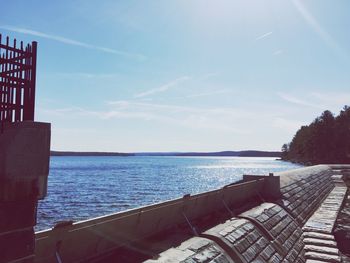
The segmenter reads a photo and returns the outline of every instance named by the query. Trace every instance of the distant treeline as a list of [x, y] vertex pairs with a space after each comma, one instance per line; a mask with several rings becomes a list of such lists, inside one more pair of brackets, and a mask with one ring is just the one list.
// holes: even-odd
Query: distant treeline
[[251, 150], [247, 151], [232, 151], [212, 152], [199, 152], [179, 153], [175, 155], [177, 156], [227, 156], [246, 157], [281, 157], [281, 152], [258, 151]]
[[301, 127], [297, 132], [290, 143], [282, 145], [282, 159], [307, 164], [336, 163], [350, 163], [350, 106], [344, 106], [339, 115], [335, 117], [330, 111], [326, 110], [309, 125]]
[[133, 156], [134, 154], [127, 153], [109, 152], [81, 152], [63, 151], [51, 151], [51, 156]]
[[249, 150], [251, 151], [233, 151], [211, 152], [153, 152], [131, 153], [105, 152], [82, 152], [60, 151], [51, 151], [51, 156], [210, 156], [214, 157], [216, 156], [249, 157], [281, 157], [281, 152], [257, 151]]

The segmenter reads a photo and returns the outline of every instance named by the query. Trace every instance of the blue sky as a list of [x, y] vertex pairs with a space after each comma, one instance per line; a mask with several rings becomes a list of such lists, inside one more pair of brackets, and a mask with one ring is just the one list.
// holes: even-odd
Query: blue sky
[[106, 1], [74, 0], [48, 1], [0, 0], [2, 12], [0, 19], [0, 33], [28, 42], [34, 40], [39, 42], [36, 113], [36, 120], [52, 122], [52, 150], [102, 151], [209, 151], [254, 149], [261, 150], [280, 150], [282, 144], [289, 141], [300, 126], [309, 123], [324, 110], [328, 109], [337, 114], [345, 104], [350, 104], [350, 68], [349, 1], [296, 0], [236, 1], [232, 0]]

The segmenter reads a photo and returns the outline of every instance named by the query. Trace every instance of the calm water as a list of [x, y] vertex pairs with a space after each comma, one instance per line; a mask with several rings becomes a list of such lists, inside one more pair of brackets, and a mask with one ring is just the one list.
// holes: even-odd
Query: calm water
[[229, 157], [51, 157], [48, 191], [48, 195], [45, 200], [40, 201], [38, 209], [38, 222], [36, 230], [52, 227], [57, 221], [66, 220], [80, 220], [108, 214], [115, 212], [182, 196], [188, 193], [197, 193], [218, 188], [241, 179], [242, 174], [263, 174], [296, 168], [298, 165], [286, 162], [278, 161], [273, 158]]

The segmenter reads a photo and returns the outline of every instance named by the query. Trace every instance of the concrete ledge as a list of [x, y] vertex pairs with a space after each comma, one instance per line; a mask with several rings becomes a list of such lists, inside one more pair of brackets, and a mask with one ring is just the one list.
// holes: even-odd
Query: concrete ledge
[[342, 204], [344, 198], [348, 187], [340, 186], [336, 186], [321, 205], [305, 224], [303, 228], [304, 232], [305, 231], [317, 232], [325, 234], [332, 234], [333, 228]]

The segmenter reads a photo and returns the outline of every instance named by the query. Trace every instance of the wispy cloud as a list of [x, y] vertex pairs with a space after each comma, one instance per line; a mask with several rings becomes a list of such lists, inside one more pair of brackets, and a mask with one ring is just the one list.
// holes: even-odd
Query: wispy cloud
[[0, 25], [0, 29], [23, 34], [39, 37], [63, 43], [69, 45], [81, 47], [95, 50], [126, 57], [135, 59], [142, 60], [146, 58], [144, 55], [135, 53], [128, 52], [110, 48], [98, 46], [83, 42], [64, 37], [58, 35], [54, 35], [41, 32], [34, 30], [19, 27], [15, 26], [5, 25]]
[[312, 103], [309, 102], [296, 97], [289, 94], [283, 93], [278, 93], [279, 97], [280, 97], [284, 100], [291, 103], [304, 106], [319, 108], [323, 108], [321, 106], [316, 104]]
[[222, 90], [211, 91], [200, 93], [195, 94], [191, 94], [185, 97], [188, 98], [192, 98], [203, 97], [217, 95], [230, 93], [231, 91], [226, 89], [222, 89]]
[[318, 99], [322, 104], [323, 105], [325, 104], [329, 106], [330, 107], [341, 107], [345, 105], [349, 105], [350, 103], [350, 93], [334, 92], [327, 92], [323, 93], [317, 92], [312, 92], [311, 95], [312, 96], [316, 99]]
[[287, 118], [281, 117], [275, 117], [272, 122], [272, 126], [277, 128], [285, 130], [293, 133], [301, 127], [301, 126], [306, 124], [305, 122], [296, 120], [292, 120]]
[[69, 78], [88, 79], [107, 79], [120, 77], [120, 74], [114, 73], [96, 73], [78, 72], [74, 72], [70, 73], [66, 72], [57, 72], [53, 73], [47, 73], [45, 74], [46, 76], [62, 78]]
[[204, 81], [211, 78], [216, 77], [220, 75], [220, 73], [216, 72], [212, 72], [210, 73], [209, 73], [199, 77], [198, 80], [199, 81]]
[[273, 32], [268, 32], [264, 34], [259, 36], [256, 38], [255, 37], [255, 41], [258, 41], [263, 39], [273, 34]]
[[151, 95], [157, 93], [163, 92], [169, 90], [169, 89], [178, 85], [183, 82], [187, 81], [187, 80], [191, 79], [191, 78], [187, 76], [183, 76], [183, 77], [178, 78], [167, 83], [159, 87], [142, 92], [135, 95], [134, 96], [135, 98], [139, 98]]
[[111, 101], [107, 103], [108, 108], [105, 110], [98, 111], [74, 107], [51, 109], [40, 109], [41, 114], [53, 117], [76, 119], [82, 120], [84, 118], [88, 118], [91, 120], [100, 120], [102, 121], [116, 119], [125, 119], [157, 122], [175, 126], [188, 128], [198, 130], [225, 132], [239, 134], [250, 134], [251, 130], [244, 128], [238, 124], [254, 118], [256, 115], [255, 113], [233, 108], [206, 108], [166, 104], [160, 104], [140, 102], [136, 100], [125, 100], [123, 101]]
[[283, 50], [277, 50], [273, 52], [273, 55], [277, 56], [283, 54]]
[[324, 30], [317, 20], [314, 17], [308, 10], [300, 0], [292, 0], [292, 2], [298, 11], [310, 27], [321, 37], [324, 42], [340, 55], [343, 56], [344, 52], [340, 46], [338, 44], [326, 30]]

